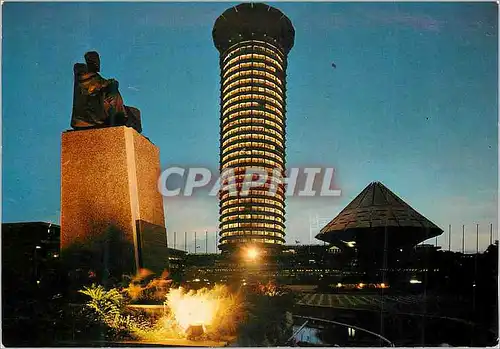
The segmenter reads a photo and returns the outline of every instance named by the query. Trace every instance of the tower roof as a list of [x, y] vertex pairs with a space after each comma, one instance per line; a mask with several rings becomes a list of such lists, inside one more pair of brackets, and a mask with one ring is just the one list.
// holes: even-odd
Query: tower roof
[[321, 232], [315, 237], [324, 241], [326, 235], [334, 234], [348, 230], [372, 228], [388, 228], [415, 231], [415, 229], [426, 230], [433, 236], [441, 234], [442, 230], [437, 226], [415, 210], [380, 182], [372, 182], [331, 221], [319, 231]]
[[223, 53], [231, 46], [241, 41], [252, 40], [263, 40], [274, 44], [282, 49], [286, 55], [293, 48], [295, 33], [292, 23], [289, 18], [284, 15], [280, 10], [263, 3], [243, 3], [226, 10], [222, 15], [217, 18], [212, 32], [215, 45], [219, 52]]

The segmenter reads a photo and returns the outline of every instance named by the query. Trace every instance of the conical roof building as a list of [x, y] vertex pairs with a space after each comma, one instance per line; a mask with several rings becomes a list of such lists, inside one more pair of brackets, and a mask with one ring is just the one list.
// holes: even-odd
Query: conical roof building
[[330, 222], [320, 231], [316, 238], [340, 247], [353, 247], [371, 249], [384, 246], [385, 242], [385, 236], [387, 236], [387, 248], [407, 247], [415, 245], [423, 241], [441, 234], [443, 230], [430, 221], [410, 206], [380, 182], [372, 182]]

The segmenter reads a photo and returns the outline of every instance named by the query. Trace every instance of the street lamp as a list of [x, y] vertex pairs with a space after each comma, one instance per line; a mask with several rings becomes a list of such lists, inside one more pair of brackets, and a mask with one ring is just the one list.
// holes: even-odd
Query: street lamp
[[36, 281], [37, 279], [37, 284], [39, 284], [40, 283], [38, 279], [38, 256], [37, 251], [42, 248], [41, 246], [37, 245], [35, 246], [34, 255], [34, 259], [35, 267], [34, 265], [35, 277]]
[[247, 260], [251, 261], [255, 261], [259, 256], [260, 252], [257, 248], [252, 246], [253, 247], [248, 247], [245, 251], [245, 256]]

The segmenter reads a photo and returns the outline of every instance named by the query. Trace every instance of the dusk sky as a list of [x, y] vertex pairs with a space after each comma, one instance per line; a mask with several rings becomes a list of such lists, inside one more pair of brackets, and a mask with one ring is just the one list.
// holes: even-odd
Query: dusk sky
[[[479, 248], [485, 249], [489, 241], [490, 222], [497, 231], [498, 197], [498, 157], [497, 4], [492, 3], [270, 3], [290, 17], [296, 32], [295, 44], [289, 55], [287, 82], [287, 167], [332, 167], [336, 169], [335, 186], [342, 190], [342, 197], [316, 198], [291, 197], [287, 201], [287, 243], [309, 243], [310, 218], [331, 219], [371, 181], [380, 181], [446, 232], [439, 238], [439, 245], [448, 246], [448, 225], [452, 223], [452, 249], [461, 249], [462, 223], [466, 226], [466, 250], [475, 250], [476, 223], [480, 224]], [[124, 103], [141, 109], [144, 134], [160, 148], [162, 169], [172, 166], [219, 168], [219, 57], [211, 36], [214, 21], [227, 8], [237, 3], [3, 3], [2, 91], [2, 222], [45, 221], [60, 223], [60, 134], [70, 128], [73, 87], [73, 63], [82, 61], [85, 51], [96, 50], [101, 54], [102, 76], [119, 80]], [[189, 198], [165, 198], [166, 222], [170, 240], [173, 232], [209, 232], [211, 242], [218, 225], [218, 203], [215, 197], [199, 195]]]

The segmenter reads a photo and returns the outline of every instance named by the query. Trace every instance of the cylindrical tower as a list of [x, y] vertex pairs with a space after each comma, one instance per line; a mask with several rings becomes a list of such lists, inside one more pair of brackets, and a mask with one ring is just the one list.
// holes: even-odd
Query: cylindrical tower
[[[213, 30], [213, 40], [220, 53], [221, 85], [220, 138], [220, 168], [221, 174], [231, 168], [238, 188], [245, 182], [245, 171], [250, 168], [260, 168], [271, 174], [275, 171], [284, 174], [285, 167], [286, 81], [287, 56], [293, 45], [295, 32], [291, 22], [281, 11], [262, 3], [244, 3], [227, 10], [216, 20]], [[219, 248], [225, 253], [248, 245], [256, 245], [267, 248], [280, 247], [285, 241], [285, 197], [283, 186], [279, 186], [275, 193], [267, 190], [272, 183], [270, 178], [265, 185], [250, 190], [247, 195], [232, 195], [228, 191], [220, 193], [220, 235]]]

